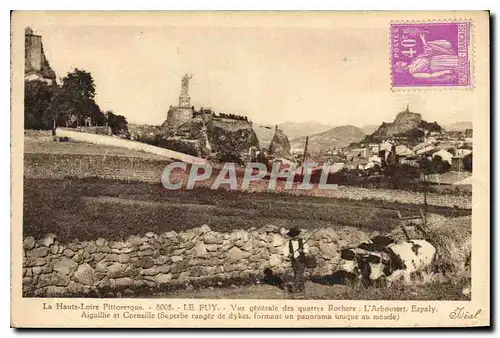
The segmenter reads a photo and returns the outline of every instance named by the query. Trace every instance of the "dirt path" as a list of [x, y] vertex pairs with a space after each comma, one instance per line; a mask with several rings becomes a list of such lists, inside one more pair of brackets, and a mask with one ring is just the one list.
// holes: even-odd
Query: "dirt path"
[[[395, 285], [390, 288], [382, 287], [377, 288], [373, 287], [367, 288], [360, 286], [334, 285], [326, 285], [309, 282], [306, 283], [306, 290], [303, 299], [308, 299], [359, 300], [361, 299], [372, 300], [380, 299], [389, 300], [464, 300], [469, 299], [462, 292], [463, 288], [467, 286], [466, 281], [450, 281], [442, 283], [437, 282], [425, 285]], [[191, 289], [180, 290], [169, 293], [159, 293], [151, 296], [155, 298], [178, 298], [209, 299], [293, 299], [294, 296], [274, 286], [262, 284], [225, 288], [211, 288], [195, 290]]]
[[31, 138], [25, 138], [24, 147], [24, 153], [31, 153], [62, 154], [75, 154], [93, 156], [97, 155], [102, 156], [114, 156], [127, 157], [142, 158], [163, 161], [167, 159], [163, 156], [139, 151], [131, 150], [124, 148], [113, 146], [97, 145], [89, 143], [79, 142], [54, 142], [47, 139]]

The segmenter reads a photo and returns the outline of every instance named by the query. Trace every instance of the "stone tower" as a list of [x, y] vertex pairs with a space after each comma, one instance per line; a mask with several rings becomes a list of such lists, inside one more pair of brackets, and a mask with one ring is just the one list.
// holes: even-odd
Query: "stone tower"
[[177, 107], [170, 107], [170, 108], [167, 114], [167, 119], [164, 125], [171, 131], [175, 131], [179, 126], [192, 119], [194, 111], [193, 107], [191, 106], [189, 92], [189, 82], [192, 77], [192, 75], [185, 74], [181, 81], [181, 93], [179, 97], [179, 103]]
[[56, 78], [56, 74], [50, 66], [45, 56], [43, 48], [42, 39], [41, 35], [35, 35], [30, 27], [25, 28], [25, 80], [29, 81], [34, 80], [39, 80], [44, 81], [50, 84], [54, 83]]

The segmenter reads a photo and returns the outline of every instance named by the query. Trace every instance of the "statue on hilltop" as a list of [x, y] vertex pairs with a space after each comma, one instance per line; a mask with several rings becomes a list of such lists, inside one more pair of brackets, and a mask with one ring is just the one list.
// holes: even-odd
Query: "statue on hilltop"
[[181, 95], [188, 95], [189, 86], [189, 82], [192, 78], [193, 77], [192, 74], [185, 74], [182, 79], [181, 84]]

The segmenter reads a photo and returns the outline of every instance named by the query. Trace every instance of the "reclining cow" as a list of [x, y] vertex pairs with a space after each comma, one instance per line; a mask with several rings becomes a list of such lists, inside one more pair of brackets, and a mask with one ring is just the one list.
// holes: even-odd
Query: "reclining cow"
[[388, 236], [377, 236], [365, 242], [363, 242], [356, 246], [344, 248], [340, 250], [341, 256], [341, 264], [338, 270], [349, 272], [353, 274], [359, 275], [361, 271], [358, 262], [360, 258], [373, 252], [381, 252], [386, 250], [387, 246], [393, 243], [396, 243], [394, 239]]
[[433, 263], [436, 256], [436, 250], [434, 246], [425, 240], [397, 241], [387, 241], [388, 244], [378, 242], [373, 239], [352, 248], [341, 249], [341, 254], [342, 262], [340, 269], [350, 272], [358, 276], [362, 281], [365, 286], [371, 284], [375, 281], [385, 280], [389, 285], [402, 277], [406, 283], [410, 283], [412, 275], [418, 274], [422, 277], [424, 284], [428, 279], [428, 273], [430, 273], [433, 267]]

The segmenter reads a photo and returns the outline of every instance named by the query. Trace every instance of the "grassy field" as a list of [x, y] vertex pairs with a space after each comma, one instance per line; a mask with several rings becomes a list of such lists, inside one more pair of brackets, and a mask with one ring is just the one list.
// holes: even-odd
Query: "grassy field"
[[91, 155], [114, 156], [132, 157], [157, 160], [166, 160], [166, 158], [162, 156], [150, 153], [140, 151], [130, 150], [125, 148], [103, 145], [99, 145], [81, 142], [53, 142], [46, 138], [25, 138], [24, 147], [24, 153], [37, 153], [60, 154], [74, 154]]
[[[160, 233], [171, 230], [179, 231], [206, 224], [216, 231], [230, 231], [240, 228], [246, 229], [271, 224], [286, 227], [298, 226], [304, 228], [332, 227], [336, 228], [348, 226], [371, 232], [376, 230], [381, 232], [390, 231], [398, 222], [396, 211], [415, 212], [421, 205], [401, 204], [375, 200], [356, 201], [344, 199], [330, 199], [322, 197], [297, 196], [285, 194], [232, 192], [224, 190], [214, 190], [199, 188], [192, 190], [168, 191], [159, 184], [140, 182], [129, 182], [101, 179], [24, 179], [24, 236], [32, 235], [38, 238], [50, 232], [56, 234], [60, 242], [70, 241], [76, 238], [80, 240], [89, 240], [103, 237], [109, 240], [123, 239], [133, 234], [143, 234], [149, 231]], [[469, 215], [471, 210], [429, 206], [429, 212], [451, 217]]]
[[[464, 289], [470, 289], [471, 278], [462, 277], [443, 281], [435, 280], [426, 284], [414, 283], [408, 284], [396, 283], [391, 286], [365, 287], [358, 283], [346, 285], [322, 283], [315, 281], [306, 281], [304, 294], [299, 297], [303, 299], [328, 300], [446, 300], [450, 301], [457, 300], [470, 300], [470, 292], [465, 294]], [[224, 281], [219, 284], [210, 282], [211, 285], [195, 286], [191, 284], [180, 288], [172, 287], [156, 290], [141, 288], [136, 288], [118, 295], [107, 295], [106, 292], [93, 294], [92, 297], [104, 298], [111, 297], [134, 298], [179, 298], [202, 299], [296, 299], [296, 295], [276, 286], [254, 281], [247, 281], [231, 283], [231, 281]]]
[[[304, 295], [304, 299], [341, 300], [470, 300], [470, 296], [463, 295], [462, 290], [469, 285], [470, 281], [464, 279], [457, 281], [449, 281], [442, 283], [434, 282], [424, 285], [405, 285], [401, 284], [388, 287], [368, 287], [345, 285], [324, 285], [307, 281]], [[293, 296], [287, 292], [274, 286], [262, 284], [245, 286], [224, 288], [212, 288], [193, 290], [180, 290], [172, 292], [159, 293], [152, 296], [159, 298], [181, 298], [204, 299], [293, 299]]]

